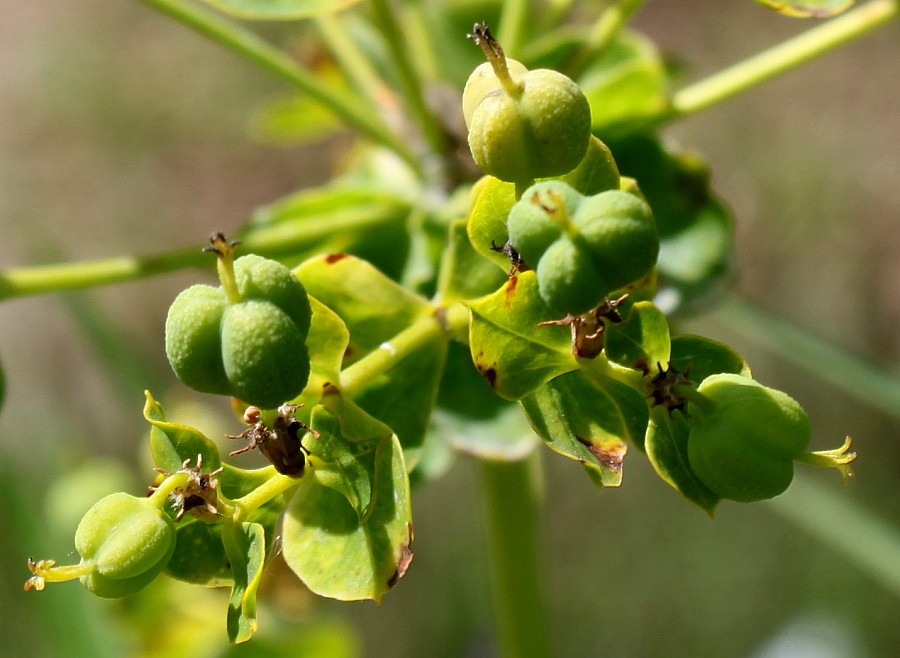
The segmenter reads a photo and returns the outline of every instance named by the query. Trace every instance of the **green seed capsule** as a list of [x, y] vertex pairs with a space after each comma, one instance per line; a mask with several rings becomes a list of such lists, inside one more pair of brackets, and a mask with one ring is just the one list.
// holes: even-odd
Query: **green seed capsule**
[[650, 208], [643, 200], [633, 194], [617, 190], [606, 191], [586, 198], [561, 181], [541, 181], [528, 188], [510, 211], [507, 226], [511, 245], [536, 272], [541, 296], [557, 313], [578, 315], [595, 307], [611, 292], [645, 276], [656, 263], [659, 247], [655, 224]]
[[793, 461], [804, 453], [810, 440], [810, 427], [808, 417], [797, 402], [782, 392], [763, 386], [750, 378], [729, 374], [718, 374], [705, 379], [697, 390], [710, 402], [708, 409], [688, 408], [692, 417], [688, 445], [688, 457], [691, 468], [704, 485], [723, 498], [744, 502], [763, 500], [779, 495], [790, 485], [793, 475]]
[[250, 254], [224, 266], [234, 276], [230, 288], [195, 285], [180, 294], [170, 308], [166, 324], [166, 352], [173, 370], [183, 383], [201, 392], [234, 396], [250, 404], [269, 409], [295, 397], [302, 391], [309, 377], [309, 358], [305, 343], [311, 320], [309, 300], [301, 283], [287, 267], [275, 261]]
[[221, 326], [221, 349], [226, 377], [231, 386], [232, 395], [262, 408], [274, 408], [286, 400], [299, 394], [309, 377], [310, 363], [305, 341], [307, 337], [281, 308], [270, 302], [251, 300], [230, 306], [225, 310]]
[[535, 267], [549, 247], [563, 235], [564, 225], [554, 217], [561, 205], [564, 214], [569, 217], [574, 216], [584, 197], [571, 187], [560, 180], [538, 182], [523, 193], [521, 200], [514, 205], [508, 216], [507, 225], [509, 240], [520, 255], [531, 267]]
[[591, 116], [588, 101], [576, 83], [561, 73], [545, 69], [530, 71], [519, 62], [505, 57], [502, 50], [485, 26], [476, 26], [473, 38], [484, 51], [489, 61], [475, 69], [467, 82], [463, 97], [463, 113], [469, 133], [468, 141], [475, 162], [486, 173], [504, 181], [525, 184], [538, 178], [547, 178], [562, 175], [574, 169], [584, 157], [590, 141]]
[[114, 493], [100, 500], [82, 518], [75, 535], [75, 544], [83, 562], [94, 566], [93, 571], [82, 577], [82, 582], [94, 593], [105, 598], [114, 598], [130, 594], [144, 587], [163, 570], [174, 552], [176, 535], [173, 521], [146, 498], [140, 498], [123, 493]]
[[579, 207], [573, 220], [589, 249], [591, 257], [602, 276], [597, 285], [609, 292], [641, 278], [649, 272], [656, 263], [659, 250], [659, 243], [654, 219], [649, 206], [637, 196], [628, 192], [613, 190], [585, 198]]

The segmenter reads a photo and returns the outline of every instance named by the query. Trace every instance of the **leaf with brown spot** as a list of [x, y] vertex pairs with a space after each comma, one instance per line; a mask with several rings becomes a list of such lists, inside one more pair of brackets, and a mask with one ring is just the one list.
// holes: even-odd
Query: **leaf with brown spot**
[[282, 529], [284, 558], [289, 566], [310, 590], [322, 596], [343, 600], [380, 599], [395, 581], [395, 576], [409, 564], [412, 520], [408, 477], [401, 447], [395, 435], [379, 444], [374, 456], [374, 481], [371, 510], [363, 521], [341, 493], [306, 478], [287, 509]]
[[620, 486], [622, 478], [622, 462], [629, 442], [636, 440], [645, 433], [648, 420], [647, 405], [637, 392], [625, 385], [610, 379], [598, 384], [581, 371], [564, 374], [546, 383], [520, 402], [533, 428], [550, 448], [567, 457], [583, 463], [591, 479], [599, 486]]
[[539, 296], [535, 273], [529, 270], [510, 280], [494, 293], [468, 304], [472, 313], [469, 340], [474, 362], [479, 371], [489, 382], [498, 395], [506, 399], [515, 400], [527, 395], [542, 384], [563, 373], [577, 369], [578, 365], [571, 353], [570, 333], [565, 327], [537, 325], [553, 315]]

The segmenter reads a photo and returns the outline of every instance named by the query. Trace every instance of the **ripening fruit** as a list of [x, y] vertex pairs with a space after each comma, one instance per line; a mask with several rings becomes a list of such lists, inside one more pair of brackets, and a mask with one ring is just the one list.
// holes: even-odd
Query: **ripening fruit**
[[116, 598], [136, 592], [151, 582], [165, 568], [175, 549], [176, 537], [174, 522], [148, 498], [140, 498], [124, 493], [114, 493], [98, 501], [84, 516], [78, 526], [75, 536], [75, 544], [84, 564], [93, 566], [93, 570], [80, 578], [84, 585], [96, 595], [107, 598]]
[[731, 374], [718, 374], [706, 378], [696, 390], [710, 402], [708, 409], [689, 406], [691, 427], [687, 446], [689, 463], [693, 471], [705, 486], [723, 498], [743, 502], [750, 502], [771, 498], [785, 491], [792, 481], [794, 460], [804, 454], [810, 440], [810, 425], [807, 415], [796, 401], [784, 393], [764, 386], [750, 378]]
[[274, 408], [299, 394], [307, 382], [310, 370], [308, 353], [305, 343], [310, 326], [311, 310], [305, 289], [289, 269], [278, 262], [249, 254], [234, 261], [232, 290], [197, 284], [180, 293], [170, 308], [166, 323], [166, 352], [172, 368], [182, 382], [198, 391], [237, 397], [249, 404], [267, 409]]
[[539, 182], [527, 189], [509, 213], [507, 224], [510, 243], [529, 266], [536, 270], [540, 295], [553, 310], [560, 313], [578, 315], [595, 307], [611, 292], [646, 275], [656, 263], [659, 247], [655, 224], [650, 208], [642, 199], [630, 193], [612, 189], [587, 198], [560, 180]]
[[476, 68], [467, 81], [463, 96], [464, 119], [469, 132], [468, 141], [475, 163], [486, 173], [504, 181], [525, 184], [537, 179], [558, 176], [573, 170], [585, 156], [590, 140], [591, 115], [588, 101], [576, 83], [561, 73], [545, 69], [529, 70], [518, 61], [506, 58], [486, 29], [476, 26], [476, 42], [484, 49], [489, 61]]

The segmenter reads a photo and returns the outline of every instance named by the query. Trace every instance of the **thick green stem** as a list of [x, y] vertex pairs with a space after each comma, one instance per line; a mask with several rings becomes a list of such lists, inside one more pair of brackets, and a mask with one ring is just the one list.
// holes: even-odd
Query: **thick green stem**
[[283, 52], [241, 25], [228, 20], [213, 12], [185, 0], [140, 0], [168, 15], [296, 87], [333, 112], [348, 125], [376, 142], [396, 152], [417, 173], [421, 175], [421, 165], [410, 149], [371, 112], [364, 106], [335, 92], [324, 84], [313, 74], [299, 66], [296, 61]]
[[538, 658], [551, 655], [541, 575], [543, 571], [538, 536], [538, 520], [540, 505], [538, 452], [533, 452], [529, 458], [510, 462], [483, 460], [478, 462], [486, 526], [488, 557], [500, 656], [511, 658]]
[[409, 110], [418, 124], [432, 152], [442, 156], [447, 150], [448, 144], [441, 126], [433, 112], [428, 108], [425, 98], [424, 87], [413, 61], [413, 54], [404, 36], [404, 31], [396, 17], [389, 0], [370, 0], [369, 4], [372, 10], [375, 22], [381, 32], [390, 53], [398, 74], [402, 93], [407, 103]]
[[343, 370], [341, 374], [341, 389], [344, 395], [352, 397], [374, 379], [413, 352], [444, 334], [447, 330], [436, 315], [430, 314], [421, 318], [354, 364]]
[[263, 484], [241, 498], [232, 501], [235, 510], [232, 519], [236, 525], [246, 519], [248, 515], [277, 496], [283, 494], [300, 485], [302, 479], [280, 474], [271, 466], [271, 477]]
[[673, 119], [694, 113], [739, 94], [767, 80], [792, 69], [835, 48], [864, 35], [896, 18], [900, 5], [899, 0], [872, 0], [872, 1], [823, 24], [687, 87], [674, 95], [670, 111], [663, 119]]
[[[122, 282], [191, 267], [208, 267], [212, 264], [208, 254], [196, 246], [157, 254], [125, 256], [106, 259], [10, 269], [0, 272], [0, 300], [13, 297], [88, 288]], [[384, 211], [378, 208], [341, 211], [340, 215], [316, 222], [279, 222], [267, 227], [255, 228], [240, 236], [242, 248], [247, 252], [273, 258], [294, 255], [303, 250], [314, 247], [333, 235], [345, 232], [376, 228], [387, 220], [394, 221], [394, 216], [386, 217]]]

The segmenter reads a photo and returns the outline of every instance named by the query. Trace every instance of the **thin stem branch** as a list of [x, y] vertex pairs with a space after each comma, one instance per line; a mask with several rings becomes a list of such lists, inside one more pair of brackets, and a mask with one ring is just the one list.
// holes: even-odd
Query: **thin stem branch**
[[421, 175], [421, 165], [411, 150], [372, 113], [364, 106], [337, 93], [325, 85], [314, 75], [300, 66], [295, 60], [254, 33], [241, 25], [225, 19], [216, 13], [184, 0], [140, 0], [168, 15], [296, 87], [333, 112], [348, 125], [374, 141], [396, 152], [417, 174]]
[[317, 29], [340, 69], [349, 82], [364, 98], [368, 104], [374, 107], [382, 107], [384, 99], [392, 98], [393, 92], [380, 76], [375, 68], [360, 48], [358, 42], [351, 38], [341, 14], [326, 13], [312, 19]]
[[573, 77], [579, 76], [590, 61], [592, 56], [606, 48], [618, 35], [634, 13], [642, 5], [645, 0], [620, 0], [607, 7], [592, 27], [586, 41], [572, 61], [566, 67], [567, 72]]
[[369, 0], [375, 24], [381, 32], [398, 73], [402, 94], [414, 119], [418, 124], [429, 147], [434, 154], [442, 155], [447, 151], [447, 145], [444, 133], [436, 117], [428, 107], [425, 98], [423, 83], [413, 62], [411, 50], [404, 36], [404, 32], [395, 14], [389, 0]]
[[846, 394], [894, 418], [900, 418], [900, 378], [878, 369], [796, 326], [783, 318], [737, 298], [732, 298], [720, 306], [714, 314], [716, 320], [752, 340], [763, 340], [766, 348], [774, 352], [788, 362], [811, 371], [818, 377], [838, 388]]
[[543, 571], [538, 535], [538, 520], [540, 505], [538, 452], [534, 450], [528, 458], [510, 462], [479, 460], [478, 465], [486, 525], [488, 557], [500, 655], [509, 658], [541, 658], [551, 655], [541, 575]]
[[739, 94], [767, 80], [792, 69], [835, 48], [862, 36], [894, 19], [900, 10], [900, 2], [896, 0], [873, 0], [868, 3], [736, 64], [681, 90], [674, 95], [670, 111], [662, 120], [679, 118], [694, 113]]
[[[213, 259], [198, 246], [193, 246], [150, 255], [134, 255], [87, 261], [8, 269], [0, 272], [0, 300], [21, 296], [81, 289], [123, 282], [191, 267], [213, 267]], [[355, 210], [346, 210], [326, 221], [310, 222], [295, 222], [287, 221], [252, 229], [240, 237], [243, 249], [262, 256], [275, 258], [292, 254], [317, 246], [331, 235], [377, 227], [388, 219], [383, 209], [363, 207]]]

